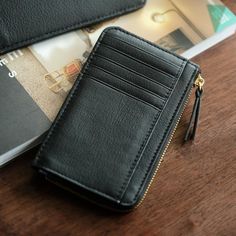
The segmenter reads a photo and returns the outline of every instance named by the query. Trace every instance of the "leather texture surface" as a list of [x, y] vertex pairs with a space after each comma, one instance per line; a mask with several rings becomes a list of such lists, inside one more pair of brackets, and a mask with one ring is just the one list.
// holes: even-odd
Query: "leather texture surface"
[[0, 0], [0, 54], [46, 39], [63, 33], [99, 22], [129, 12], [133, 11], [143, 6], [146, 0], [68, 0], [64, 1], [58, 0], [19, 0]]
[[35, 160], [33, 165], [55, 182], [61, 181], [83, 196], [95, 202], [117, 210], [128, 210], [134, 208], [141, 200], [149, 184], [155, 170], [159, 164], [160, 158], [181, 113], [199, 70], [198, 66], [183, 58], [175, 55], [119, 28], [112, 27], [105, 30], [101, 35], [83, 69], [55, 121]]

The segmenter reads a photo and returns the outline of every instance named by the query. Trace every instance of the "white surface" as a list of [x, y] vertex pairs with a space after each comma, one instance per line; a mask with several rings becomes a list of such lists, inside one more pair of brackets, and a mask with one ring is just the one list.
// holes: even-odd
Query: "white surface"
[[236, 24], [227, 28], [221, 32], [217, 33], [211, 37], [198, 44], [190, 49], [184, 52], [182, 55], [183, 56], [189, 59], [190, 59], [204, 51], [220, 42], [234, 34], [236, 31]]
[[83, 53], [87, 50], [87, 46], [85, 42], [82, 40], [80, 38], [76, 32], [72, 32], [59, 36], [53, 38], [33, 45], [30, 48], [30, 49], [34, 55], [40, 62], [48, 72], [52, 72], [62, 68], [76, 59], [83, 59]]

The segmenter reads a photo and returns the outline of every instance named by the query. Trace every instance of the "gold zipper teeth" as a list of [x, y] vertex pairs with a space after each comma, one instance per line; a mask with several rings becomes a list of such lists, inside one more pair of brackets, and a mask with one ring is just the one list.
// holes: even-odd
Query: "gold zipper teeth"
[[154, 173], [142, 198], [138, 204], [137, 204], [135, 208], [139, 207], [143, 202], [146, 197], [147, 194], [156, 176], [162, 162], [169, 146], [172, 140], [177, 128], [183, 114], [188, 103], [190, 96], [191, 96], [192, 88], [191, 89], [187, 98], [184, 105], [183, 110], [180, 115], [173, 130], [168, 142], [162, 154], [159, 162]]

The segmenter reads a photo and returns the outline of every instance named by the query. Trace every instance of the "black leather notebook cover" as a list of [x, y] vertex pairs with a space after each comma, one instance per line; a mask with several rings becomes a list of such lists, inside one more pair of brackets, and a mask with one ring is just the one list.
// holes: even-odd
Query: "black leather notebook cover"
[[34, 166], [50, 180], [66, 187], [95, 202], [117, 210], [128, 210], [137, 206], [145, 195], [155, 172], [158, 168], [172, 133], [176, 126], [199, 70], [198, 66], [183, 58], [175, 55], [119, 28], [107, 28], [102, 34], [56, 119], [34, 162]]
[[143, 6], [146, 0], [39, 0], [0, 0], [0, 54], [2, 54], [20, 47], [26, 46], [50, 37], [83, 27], [129, 12], [133, 11]]

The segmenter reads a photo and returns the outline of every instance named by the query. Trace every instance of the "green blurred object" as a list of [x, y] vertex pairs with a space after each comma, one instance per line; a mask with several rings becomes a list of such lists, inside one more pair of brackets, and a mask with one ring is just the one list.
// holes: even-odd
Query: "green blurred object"
[[208, 9], [214, 28], [215, 32], [219, 32], [223, 30], [234, 23], [236, 23], [236, 16], [226, 7], [222, 5], [216, 5], [208, 4]]

